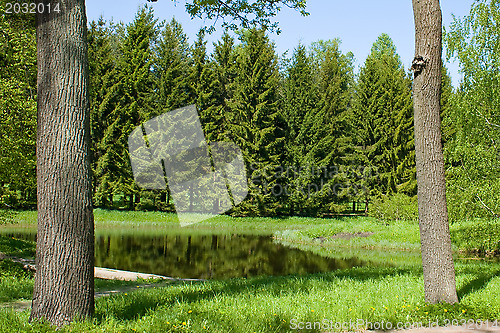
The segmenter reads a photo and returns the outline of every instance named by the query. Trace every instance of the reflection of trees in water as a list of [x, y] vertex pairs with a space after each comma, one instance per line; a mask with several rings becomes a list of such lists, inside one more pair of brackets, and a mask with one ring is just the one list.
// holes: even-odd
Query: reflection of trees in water
[[277, 275], [304, 274], [329, 271], [357, 266], [364, 266], [363, 262], [355, 258], [346, 260], [326, 258], [311, 253], [289, 248], [273, 242], [270, 236], [214, 235], [206, 235], [186, 236], [182, 235], [144, 236], [113, 236], [96, 236], [96, 266], [152, 273], [176, 277], [191, 278], [217, 278], [248, 277], [260, 275]]

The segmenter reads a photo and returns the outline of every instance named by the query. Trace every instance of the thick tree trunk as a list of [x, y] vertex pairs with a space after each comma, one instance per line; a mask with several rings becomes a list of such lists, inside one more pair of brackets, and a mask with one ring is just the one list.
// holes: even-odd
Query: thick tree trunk
[[[31, 316], [30, 320], [45, 318], [54, 325], [61, 326], [77, 318], [83, 318], [92, 315], [94, 310], [94, 232], [91, 196], [89, 103], [88, 92], [88, 65], [86, 39], [86, 21], [84, 0], [59, 0], [60, 12], [37, 14], [38, 115], [37, 140], [37, 173], [38, 223], [35, 282]], [[46, 10], [49, 1], [44, 0]]]
[[456, 290], [454, 265], [452, 255], [446, 199], [444, 163], [441, 140], [440, 99], [441, 71], [442, 36], [442, 20], [439, 0], [413, 0], [413, 5], [415, 24], [416, 53], [412, 68], [414, 72], [413, 97], [414, 105], [414, 117], [417, 183], [418, 187], [418, 206], [424, 281], [425, 299], [431, 303], [444, 302], [453, 303], [458, 302]]

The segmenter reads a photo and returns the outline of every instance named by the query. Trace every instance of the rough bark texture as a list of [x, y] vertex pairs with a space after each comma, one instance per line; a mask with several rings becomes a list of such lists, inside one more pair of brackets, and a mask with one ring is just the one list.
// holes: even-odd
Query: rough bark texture
[[434, 303], [442, 302], [453, 303], [458, 302], [456, 290], [454, 265], [452, 255], [446, 200], [444, 162], [441, 140], [440, 99], [442, 36], [442, 18], [439, 0], [413, 0], [413, 6], [415, 22], [416, 53], [412, 68], [415, 75], [413, 89], [417, 185], [418, 183], [418, 206], [424, 281], [425, 298], [427, 302]]
[[35, 285], [30, 320], [45, 318], [56, 326], [61, 326], [77, 318], [92, 316], [94, 309], [94, 237], [93, 214], [91, 198], [91, 179], [89, 157], [89, 132], [88, 64], [86, 40], [86, 21], [84, 0], [60, 0], [60, 13], [50, 13], [37, 14], [38, 117], [37, 134], [37, 175], [38, 221]]

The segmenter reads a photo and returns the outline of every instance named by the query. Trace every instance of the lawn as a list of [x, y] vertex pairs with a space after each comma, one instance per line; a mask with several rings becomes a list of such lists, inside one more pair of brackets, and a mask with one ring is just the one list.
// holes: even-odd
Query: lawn
[[[457, 286], [460, 301], [458, 305], [429, 305], [424, 302], [422, 272], [418, 251], [419, 246], [418, 227], [417, 223], [400, 221], [386, 224], [367, 218], [332, 220], [328, 219], [296, 218], [269, 219], [265, 218], [234, 218], [223, 216], [183, 229], [190, 233], [197, 229], [216, 232], [273, 233], [277, 241], [327, 256], [336, 257], [351, 253], [368, 260], [392, 263], [387, 267], [361, 267], [303, 276], [259, 277], [246, 279], [242, 278], [189, 283], [158, 284], [151, 288], [138, 288], [134, 291], [96, 299], [96, 315], [92, 322], [75, 322], [61, 331], [66, 332], [273, 332], [306, 331], [315, 332], [338, 331], [359, 329], [381, 324], [395, 327], [400, 323], [428, 324], [437, 322], [441, 325], [449, 323], [462, 323], [466, 320], [494, 320], [500, 318], [500, 266], [498, 262], [473, 258], [456, 260]], [[455, 251], [482, 253], [495, 250], [497, 223], [490, 221], [472, 221], [451, 226]], [[138, 228], [144, 224], [151, 230], [179, 228], [171, 214], [107, 211], [96, 210], [96, 233], [101, 228]], [[0, 285], [0, 300], [4, 302], [31, 297], [33, 278], [8, 261], [3, 261]], [[26, 324], [30, 313], [4, 309], [0, 313], [0, 332], [53, 332], [54, 330], [44, 323]], [[34, 249], [32, 243], [0, 237], [0, 252], [29, 255]], [[36, 214], [30, 212], [17, 215], [9, 228], [35, 223]], [[341, 234], [374, 233], [367, 237], [334, 237]], [[97, 281], [99, 288], [104, 289], [117, 283]], [[485, 226], [494, 232], [485, 234]]]

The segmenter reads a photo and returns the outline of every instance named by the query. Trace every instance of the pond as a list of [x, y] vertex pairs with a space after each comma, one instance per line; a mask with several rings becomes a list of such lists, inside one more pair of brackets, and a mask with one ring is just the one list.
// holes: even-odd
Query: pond
[[[225, 235], [205, 234], [188, 235], [182, 234], [147, 235], [121, 234], [113, 233], [109, 234], [97, 234], [95, 242], [95, 266], [155, 274], [180, 278], [215, 279], [221, 279], [239, 277], [276, 276], [296, 274], [301, 275], [371, 265], [375, 264], [360, 260], [355, 257], [347, 259], [338, 259], [328, 258], [305, 251], [288, 247], [277, 242], [269, 235], [243, 235], [229, 234]], [[36, 236], [34, 232], [25, 231], [21, 233], [2, 233], [6, 236], [29, 240], [35, 240]]]

